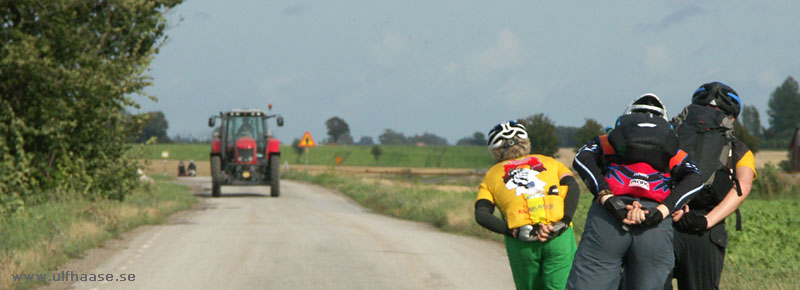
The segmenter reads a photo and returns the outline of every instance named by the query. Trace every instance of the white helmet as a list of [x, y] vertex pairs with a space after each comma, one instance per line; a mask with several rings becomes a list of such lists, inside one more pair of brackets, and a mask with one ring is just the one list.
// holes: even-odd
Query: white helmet
[[649, 113], [660, 117], [668, 121], [667, 111], [665, 107], [659, 98], [655, 94], [651, 93], [647, 93], [642, 95], [635, 100], [627, 107], [625, 111], [624, 115], [635, 113]]
[[[488, 146], [490, 151], [497, 148], [504, 146], [506, 140], [513, 140], [514, 137], [518, 136], [521, 138], [528, 139], [528, 135], [526, 129], [523, 125], [516, 121], [510, 119], [510, 121], [498, 124], [489, 132], [488, 137]], [[516, 145], [514, 144], [507, 144], [510, 145]]]

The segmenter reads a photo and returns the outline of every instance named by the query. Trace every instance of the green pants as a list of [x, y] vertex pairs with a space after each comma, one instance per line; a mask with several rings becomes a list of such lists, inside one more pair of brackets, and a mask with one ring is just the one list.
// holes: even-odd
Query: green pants
[[505, 235], [505, 244], [515, 284], [517, 289], [564, 289], [568, 278], [576, 248], [575, 236], [571, 226], [561, 235], [546, 242], [531, 242], [521, 241]]

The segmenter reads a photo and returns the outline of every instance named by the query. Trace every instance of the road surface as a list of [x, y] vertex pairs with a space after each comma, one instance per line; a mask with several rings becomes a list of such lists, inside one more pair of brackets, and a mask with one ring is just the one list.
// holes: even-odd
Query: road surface
[[112, 240], [103, 249], [93, 250], [83, 259], [71, 262], [57, 271], [71, 270], [78, 273], [114, 274], [116, 280], [122, 274], [134, 274], [135, 281], [89, 282], [52, 282], [47, 289], [514, 289], [513, 283], [504, 248], [501, 244], [441, 232], [427, 225], [400, 220], [371, 213], [340, 194], [314, 185], [285, 180], [281, 182], [282, 194], [280, 198], [269, 198], [268, 187], [222, 187], [222, 198], [211, 198], [209, 177], [183, 178], [179, 182], [192, 186], [201, 202], [193, 210], [177, 214], [166, 224], [140, 228], [118, 240]]

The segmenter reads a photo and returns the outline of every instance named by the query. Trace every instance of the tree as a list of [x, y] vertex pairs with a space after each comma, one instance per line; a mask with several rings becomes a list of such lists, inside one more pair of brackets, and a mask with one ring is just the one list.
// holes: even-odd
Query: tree
[[788, 141], [792, 136], [797, 125], [800, 124], [800, 88], [795, 80], [790, 75], [771, 95], [768, 105], [769, 109], [768, 114], [770, 118], [770, 137], [783, 140], [787, 140], [786, 143], [788, 146]]
[[576, 146], [574, 138], [574, 134], [578, 131], [578, 127], [566, 126], [556, 126], [555, 132], [558, 137], [558, 147], [572, 147]]
[[357, 145], [364, 145], [369, 146], [374, 145], [374, 142], [372, 137], [366, 136], [362, 136], [358, 142]]
[[379, 145], [373, 145], [371, 149], [371, 153], [373, 156], [376, 162], [377, 165], [379, 161], [379, 158], [383, 152], [383, 151]]
[[488, 140], [487, 142], [486, 136], [482, 133], [478, 131], [477, 131], [470, 137], [466, 137], [462, 138], [457, 141], [456, 145], [478, 146], [487, 146]]
[[390, 129], [385, 129], [384, 133], [377, 137], [382, 145], [401, 145], [409, 143], [407, 139], [404, 134]]
[[762, 127], [761, 126], [759, 113], [756, 107], [752, 105], [744, 105], [741, 114], [740, 119], [744, 127], [748, 130], [750, 135], [757, 136], [761, 136]]
[[750, 134], [747, 128], [737, 120], [734, 123], [734, 134], [735, 138], [741, 141], [748, 146], [750, 150], [754, 153], [758, 152], [759, 148], [759, 138]]
[[519, 119], [518, 122], [522, 123], [526, 128], [531, 142], [531, 153], [544, 154], [542, 155], [554, 156], [558, 149], [558, 137], [555, 133], [555, 126], [552, 120], [551, 120], [542, 113], [533, 115], [523, 119]]
[[139, 108], [133, 97], [146, 95], [144, 89], [152, 83], [146, 73], [149, 65], [164, 39], [168, 23], [163, 15], [182, 1], [178, 0], [155, 0], [151, 1], [0, 1], [0, 86], [0, 156], [4, 157], [0, 165], [0, 215], [22, 207], [52, 200], [78, 197], [97, 199], [121, 199], [138, 184], [137, 161], [129, 156], [128, 131], [129, 120], [124, 116], [125, 108]]
[[354, 143], [353, 138], [349, 133], [339, 137], [338, 144], [347, 145], [351, 145]]
[[590, 139], [604, 134], [605, 132], [603, 126], [598, 122], [590, 118], [586, 118], [583, 126], [578, 129], [574, 134], [575, 149], [576, 151], [586, 144]]
[[[338, 117], [334, 116], [326, 121], [325, 123], [328, 130], [327, 132], [331, 143], [339, 143], [341, 137], [345, 135], [350, 135], [350, 130], [348, 124], [342, 119]], [[352, 137], [350, 139], [352, 142]]]
[[148, 140], [152, 137], [157, 137], [157, 143], [170, 143], [171, 139], [167, 136], [168, 122], [165, 117], [165, 114], [161, 111], [154, 111], [152, 112], [143, 113], [146, 122], [138, 138], [137, 137], [137, 142], [144, 142]]
[[431, 133], [426, 132], [422, 135], [417, 135], [408, 138], [407, 142], [413, 144], [422, 143], [426, 145], [439, 146], [444, 146], [448, 145], [447, 140], [444, 138]]

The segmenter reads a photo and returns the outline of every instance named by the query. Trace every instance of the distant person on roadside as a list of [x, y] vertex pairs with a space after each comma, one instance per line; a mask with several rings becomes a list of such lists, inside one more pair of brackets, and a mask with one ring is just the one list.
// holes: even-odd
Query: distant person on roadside
[[178, 166], [178, 176], [186, 176], [186, 168], [183, 161], [184, 160], [180, 160]]
[[196, 166], [193, 160], [190, 160], [187, 168], [188, 170], [188, 175], [191, 176], [196, 176]]
[[670, 214], [684, 205], [702, 185], [698, 171], [685, 152], [679, 149], [677, 138], [667, 120], [667, 111], [655, 94], [645, 94], [636, 99], [617, 120], [615, 127], [606, 134], [593, 138], [579, 150], [572, 164], [596, 199], [589, 209], [585, 226], [569, 277], [566, 289], [661, 289], [674, 264]]
[[[571, 266], [576, 247], [571, 221], [577, 207], [579, 196], [579, 187], [571, 171], [564, 165], [551, 157], [537, 154], [530, 154], [531, 146], [526, 128], [515, 120], [496, 125], [488, 134], [488, 147], [491, 154], [499, 163], [490, 168], [479, 187], [474, 212], [477, 223], [487, 229], [504, 235], [506, 249], [515, 284], [517, 289], [564, 289]], [[501, 219], [493, 214], [496, 206], [505, 218]]]
[[[723, 268], [727, 236], [724, 220], [732, 213], [737, 212], [737, 230], [741, 229], [738, 208], [747, 197], [756, 176], [754, 156], [751, 150], [743, 143], [734, 137], [734, 121], [741, 110], [742, 104], [739, 95], [731, 88], [722, 82], [712, 82], [701, 85], [693, 94], [692, 103], [685, 108], [683, 112], [671, 120], [676, 129], [681, 148], [687, 151], [700, 170], [705, 185], [688, 205], [674, 214], [674, 246], [676, 263], [673, 275], [677, 280], [679, 289], [718, 289]], [[665, 289], [672, 289], [671, 277], [665, 284]]]

